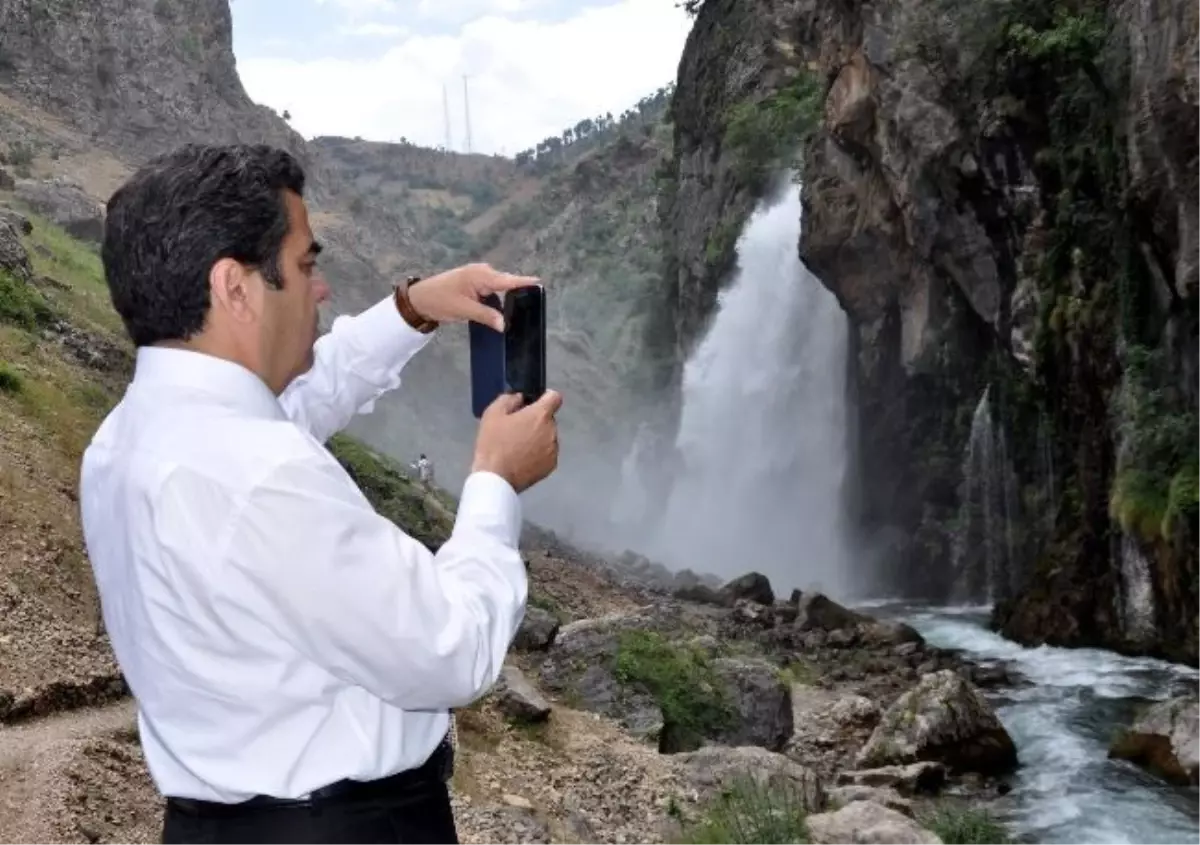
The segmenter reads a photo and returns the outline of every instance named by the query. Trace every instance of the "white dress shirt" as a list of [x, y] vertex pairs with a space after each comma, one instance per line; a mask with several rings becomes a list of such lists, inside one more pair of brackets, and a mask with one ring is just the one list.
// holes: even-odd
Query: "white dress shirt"
[[342, 778], [369, 780], [421, 765], [448, 732], [448, 708], [467, 705], [493, 685], [524, 612], [528, 581], [518, 549], [521, 504], [511, 485], [493, 473], [473, 473], [464, 484], [453, 534], [436, 555], [378, 514], [322, 443], [399, 382], [401, 369], [430, 339], [406, 325], [389, 298], [359, 315], [339, 318], [316, 346], [315, 365], [278, 398], [249, 370], [223, 359], [180, 349], [140, 348], [134, 377], [122, 400], [99, 428], [83, 457], [80, 495], [83, 529], [113, 650], [138, 704], [140, 734], [151, 775], [163, 795], [234, 803], [258, 794], [296, 798]]

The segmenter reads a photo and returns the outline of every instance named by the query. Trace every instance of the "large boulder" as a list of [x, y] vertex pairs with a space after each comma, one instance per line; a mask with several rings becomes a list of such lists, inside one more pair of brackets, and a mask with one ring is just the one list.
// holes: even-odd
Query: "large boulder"
[[720, 588], [719, 593], [724, 599], [726, 604], [732, 606], [740, 599], [746, 599], [762, 605], [773, 605], [775, 598], [769, 579], [764, 575], [757, 572], [748, 572], [726, 583]]
[[744, 782], [771, 789], [784, 791], [800, 806], [796, 808], [811, 813], [823, 809], [826, 799], [824, 790], [816, 774], [809, 768], [785, 756], [757, 746], [724, 747], [719, 746], [708, 746], [698, 750], [674, 755], [670, 758], [673, 766], [696, 791], [702, 801], [714, 798]]
[[33, 209], [48, 218], [77, 239], [99, 243], [103, 240], [105, 215], [103, 206], [77, 185], [65, 179], [56, 178], [45, 180], [19, 180], [16, 186], [16, 194]]
[[757, 745], [779, 751], [793, 733], [790, 689], [775, 666], [763, 660], [715, 658], [712, 649], [697, 644], [695, 637], [672, 625], [669, 613], [615, 614], [563, 625], [538, 669], [543, 688], [575, 706], [616, 719], [635, 735], [656, 739], [663, 753], [690, 751], [709, 741], [727, 745]]
[[1184, 697], [1156, 703], [1147, 708], [1136, 720], [1132, 727], [1116, 738], [1109, 751], [1109, 757], [1128, 760], [1146, 768], [1174, 783], [1197, 785], [1200, 766], [1200, 704], [1196, 698]]
[[912, 819], [900, 812], [869, 800], [856, 800], [833, 812], [828, 812], [810, 816], [807, 820], [809, 839], [811, 843], [888, 843], [892, 845], [937, 845], [943, 841], [934, 833], [921, 827]]
[[790, 686], [784, 681], [778, 668], [765, 660], [742, 658], [720, 658], [712, 662], [714, 673], [722, 686], [731, 712], [731, 718], [724, 729], [713, 738], [729, 746], [760, 746], [775, 751], [781, 751], [793, 734], [793, 715]]
[[879, 724], [857, 756], [857, 764], [861, 769], [906, 764], [927, 760], [944, 762], [951, 770], [995, 774], [1010, 770], [1017, 765], [1016, 748], [1010, 736], [986, 701], [962, 676], [950, 669], [924, 675], [915, 687], [902, 695], [885, 711]]
[[821, 593], [807, 593], [800, 596], [798, 606], [798, 612], [795, 622], [796, 627], [802, 631], [816, 630], [831, 631], [857, 628], [860, 624], [874, 623], [874, 620], [846, 608]]
[[553, 642], [560, 628], [561, 624], [557, 616], [546, 609], [530, 605], [526, 608], [526, 612], [513, 642], [514, 649], [521, 651], [538, 651], [547, 649]]

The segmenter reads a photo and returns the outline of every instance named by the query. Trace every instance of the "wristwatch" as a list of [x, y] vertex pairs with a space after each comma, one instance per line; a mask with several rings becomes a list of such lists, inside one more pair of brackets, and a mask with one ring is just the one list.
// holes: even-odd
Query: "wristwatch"
[[394, 300], [397, 310], [408, 325], [418, 332], [425, 334], [431, 333], [438, 327], [439, 323], [424, 317], [417, 312], [412, 305], [407, 290], [414, 284], [422, 280], [420, 276], [408, 276], [404, 282], [396, 284], [394, 288]]

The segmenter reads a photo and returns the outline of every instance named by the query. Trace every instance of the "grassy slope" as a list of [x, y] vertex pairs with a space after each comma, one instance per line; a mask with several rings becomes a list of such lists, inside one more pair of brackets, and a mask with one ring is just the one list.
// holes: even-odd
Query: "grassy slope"
[[[32, 287], [0, 277], [0, 721], [22, 718], [38, 711], [96, 701], [120, 690], [105, 636], [98, 633], [95, 592], [78, 521], [77, 487], [79, 460], [96, 427], [119, 398], [132, 371], [132, 352], [110, 303], [95, 249], [75, 240], [53, 224], [22, 209], [33, 223], [33, 232], [23, 239], [39, 281]], [[380, 511], [434, 549], [443, 542], [452, 527], [454, 502], [443, 494], [428, 496], [394, 464], [351, 438], [339, 434], [330, 447]], [[102, 367], [83, 364], [58, 338], [65, 332], [86, 348], [119, 350]]]

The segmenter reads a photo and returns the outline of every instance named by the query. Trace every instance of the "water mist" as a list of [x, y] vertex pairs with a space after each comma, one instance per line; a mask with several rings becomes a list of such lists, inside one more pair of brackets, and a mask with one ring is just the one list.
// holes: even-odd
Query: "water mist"
[[[753, 569], [767, 575], [780, 594], [793, 587], [822, 590], [836, 596], [848, 596], [854, 588], [844, 522], [843, 487], [848, 465], [848, 414], [846, 389], [848, 321], [834, 297], [805, 267], [798, 255], [802, 208], [798, 185], [789, 179], [750, 216], [738, 243], [735, 278], [719, 296], [715, 316], [685, 367], [682, 382], [682, 407], [676, 447], [681, 464], [660, 520], [645, 543], [647, 555], [676, 569], [687, 568], [728, 578]], [[624, 497], [637, 495], [627, 467]]]

